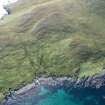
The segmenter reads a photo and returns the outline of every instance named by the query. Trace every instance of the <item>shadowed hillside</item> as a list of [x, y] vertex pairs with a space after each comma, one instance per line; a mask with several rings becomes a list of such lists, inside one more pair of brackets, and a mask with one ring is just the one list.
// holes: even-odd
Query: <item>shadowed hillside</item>
[[105, 0], [20, 0], [16, 3], [7, 7], [11, 10], [11, 14], [3, 19], [0, 23], [0, 98], [2, 98], [9, 88], [15, 88], [21, 86], [21, 84], [25, 84], [32, 81], [35, 76], [43, 76], [41, 75], [50, 76], [71, 76], [75, 77], [92, 76], [97, 74], [102, 71], [105, 67], [105, 9]]

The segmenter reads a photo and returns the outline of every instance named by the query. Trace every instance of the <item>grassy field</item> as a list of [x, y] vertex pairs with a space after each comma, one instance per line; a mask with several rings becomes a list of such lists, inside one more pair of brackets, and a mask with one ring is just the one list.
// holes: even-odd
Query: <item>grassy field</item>
[[0, 98], [1, 100], [10, 88], [14, 89], [21, 86], [22, 84], [26, 84], [31, 81], [36, 76], [43, 76], [41, 75], [50, 76], [71, 76], [75, 77], [92, 76], [97, 74], [101, 72], [105, 67], [105, 9], [105, 1], [101, 0], [37, 0], [39, 1], [33, 0], [19, 0], [16, 4], [9, 6], [10, 10], [11, 10], [11, 14], [3, 19], [0, 23]]

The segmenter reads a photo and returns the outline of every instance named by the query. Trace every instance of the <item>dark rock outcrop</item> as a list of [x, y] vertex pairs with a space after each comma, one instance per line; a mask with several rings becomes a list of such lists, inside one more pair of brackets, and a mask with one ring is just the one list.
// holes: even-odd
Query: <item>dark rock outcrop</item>
[[51, 86], [59, 86], [69, 88], [74, 88], [78, 89], [76, 88], [81, 89], [86, 88], [99, 89], [103, 87], [105, 87], [105, 71], [103, 70], [100, 74], [92, 76], [93, 77], [85, 77], [85, 76], [81, 78], [77, 78], [75, 79], [71, 77], [59, 77], [61, 78], [57, 77], [56, 76], [53, 80], [53, 77], [43, 78], [39, 78], [40, 83], [44, 85]]

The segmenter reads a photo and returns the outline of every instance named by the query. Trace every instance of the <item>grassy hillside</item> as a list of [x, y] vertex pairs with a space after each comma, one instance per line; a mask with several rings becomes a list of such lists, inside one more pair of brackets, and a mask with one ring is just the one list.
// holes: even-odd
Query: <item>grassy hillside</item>
[[0, 98], [2, 98], [9, 88], [15, 88], [33, 80], [31, 79], [36, 76], [46, 75], [47, 76], [51, 75], [58, 76], [74, 76], [72, 77], [92, 76], [97, 74], [101, 72], [105, 67], [105, 9], [105, 0], [19, 0], [18, 2], [10, 6], [11, 14], [3, 19], [0, 23]]

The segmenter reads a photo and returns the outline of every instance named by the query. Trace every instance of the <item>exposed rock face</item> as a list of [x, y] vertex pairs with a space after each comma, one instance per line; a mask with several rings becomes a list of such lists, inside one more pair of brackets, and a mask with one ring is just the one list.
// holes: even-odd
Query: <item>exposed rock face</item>
[[82, 88], [80, 89], [85, 88], [92, 88], [99, 89], [105, 86], [105, 73], [103, 72], [99, 74], [99, 75], [91, 77], [85, 77], [74, 79], [71, 77], [67, 77], [55, 78], [53, 79], [52, 77], [46, 78], [39, 78], [39, 80], [41, 83], [41, 84], [45, 85], [54, 86], [58, 85], [59, 87], [59, 85], [64, 87], [73, 88]]

